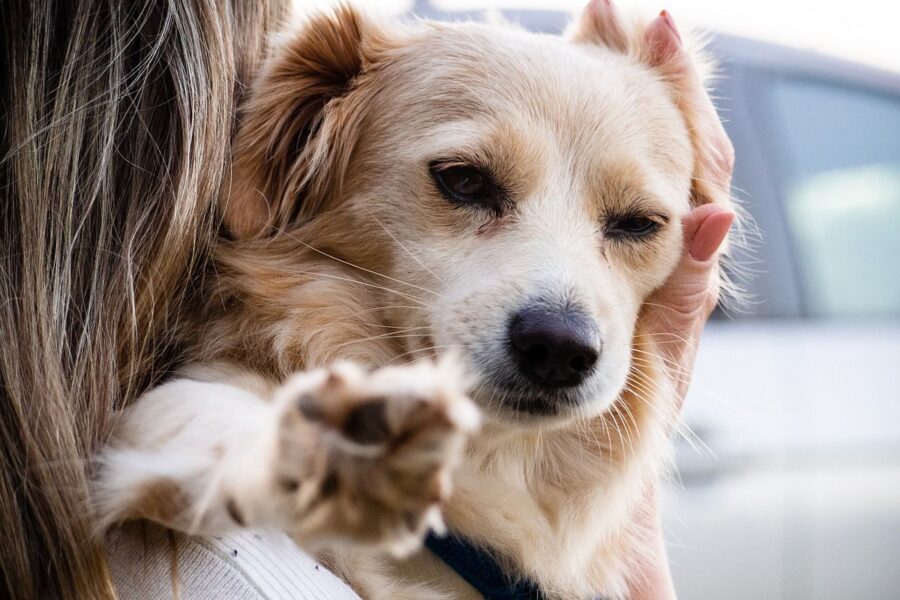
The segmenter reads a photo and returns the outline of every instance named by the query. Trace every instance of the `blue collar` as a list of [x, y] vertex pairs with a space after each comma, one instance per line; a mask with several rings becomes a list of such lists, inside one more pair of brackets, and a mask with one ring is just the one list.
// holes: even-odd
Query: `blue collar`
[[485, 600], [547, 600], [536, 584], [527, 580], [518, 580], [512, 583], [494, 557], [487, 552], [452, 534], [440, 538], [433, 533], [426, 538], [425, 546], [441, 560], [454, 570], [483, 596]]

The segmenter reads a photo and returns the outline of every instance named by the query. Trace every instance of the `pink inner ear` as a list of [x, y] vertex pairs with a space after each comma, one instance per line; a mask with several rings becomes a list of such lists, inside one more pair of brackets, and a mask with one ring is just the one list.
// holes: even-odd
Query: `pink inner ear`
[[671, 61], [682, 52], [682, 42], [681, 37], [670, 14], [664, 10], [649, 25], [645, 33], [645, 60], [650, 66], [657, 67], [662, 66]]

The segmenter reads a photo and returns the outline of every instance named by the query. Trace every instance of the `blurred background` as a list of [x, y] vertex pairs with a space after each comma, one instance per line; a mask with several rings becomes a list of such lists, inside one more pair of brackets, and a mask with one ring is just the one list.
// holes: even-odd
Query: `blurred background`
[[[653, 14], [666, 7], [682, 27], [695, 26], [713, 34], [711, 49], [723, 65], [714, 96], [735, 146], [737, 159], [733, 190], [760, 229], [755, 251], [740, 257], [750, 301], [742, 310], [717, 313], [704, 338], [683, 419], [692, 432], [678, 438], [678, 475], [666, 488], [664, 509], [672, 566], [681, 599], [900, 599], [900, 6], [882, 1], [708, 0], [618, 0], [620, 8]], [[583, 0], [380, 0], [363, 3], [377, 11], [442, 19], [481, 19], [489, 7], [534, 31], [559, 33]], [[303, 11], [333, 3], [328, 0], [296, 0]]]

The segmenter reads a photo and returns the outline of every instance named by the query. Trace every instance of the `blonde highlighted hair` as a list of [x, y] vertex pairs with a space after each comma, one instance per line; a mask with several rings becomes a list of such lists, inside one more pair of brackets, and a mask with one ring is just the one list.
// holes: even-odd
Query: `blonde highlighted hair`
[[264, 49], [266, 34], [281, 21], [284, 1], [255, 2], [203, 0], [150, 2], [11, 0], [0, 3], [0, 373], [0, 595], [4, 597], [113, 598], [102, 542], [94, 538], [87, 504], [91, 451], [104, 439], [111, 414], [160, 377], [178, 358], [178, 334], [184, 307], [192, 298], [218, 230], [216, 201], [222, 185], [228, 185], [230, 148], [235, 122], [235, 108]]

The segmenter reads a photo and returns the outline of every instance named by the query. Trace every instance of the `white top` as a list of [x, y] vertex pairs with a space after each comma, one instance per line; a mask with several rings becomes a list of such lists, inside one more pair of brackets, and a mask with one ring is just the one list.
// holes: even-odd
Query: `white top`
[[135, 522], [114, 530], [108, 536], [109, 562], [116, 590], [121, 600], [175, 599], [182, 600], [361, 600], [346, 584], [302, 550], [282, 532], [248, 530], [222, 537], [189, 537], [146, 522]]

